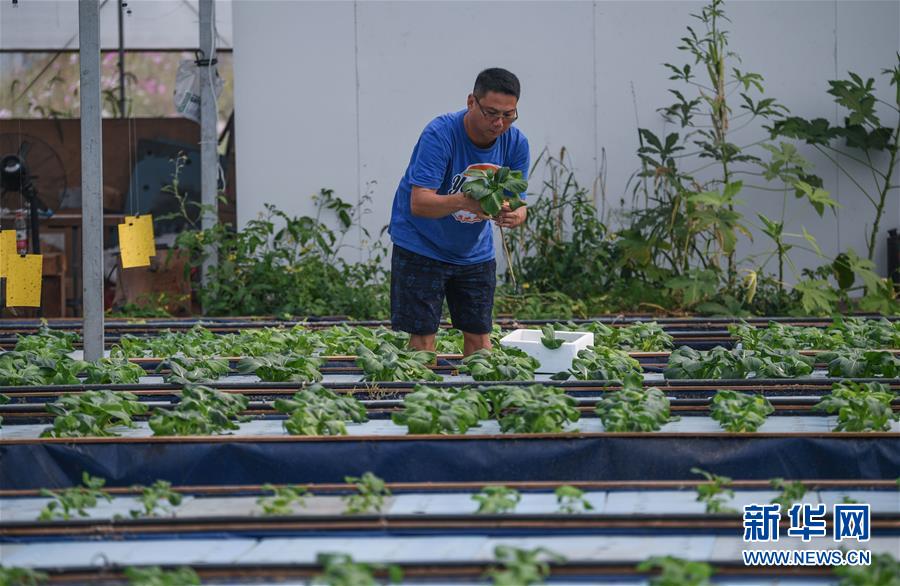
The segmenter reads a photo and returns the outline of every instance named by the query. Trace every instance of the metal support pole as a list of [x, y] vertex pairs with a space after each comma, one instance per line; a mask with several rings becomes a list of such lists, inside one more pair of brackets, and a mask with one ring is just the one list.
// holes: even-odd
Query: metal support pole
[[[199, 37], [203, 63], [207, 66], [200, 66], [201, 128], [201, 202], [203, 206], [203, 213], [201, 223], [203, 229], [210, 229], [218, 222], [217, 208], [218, 171], [217, 136], [217, 113], [214, 93], [215, 67], [214, 27], [215, 17], [215, 9], [214, 0], [200, 0], [199, 5], [200, 12]], [[217, 251], [213, 249], [202, 266], [203, 285], [206, 285], [211, 268], [217, 263]]]
[[124, 16], [125, 4], [124, 0], [118, 0], [118, 51], [119, 61], [118, 65], [119, 75], [119, 118], [127, 118], [126, 107], [125, 67], [124, 34]]
[[104, 348], [103, 241], [102, 177], [102, 119], [100, 77], [100, 22], [99, 15], [100, 3], [96, 0], [79, 0], [80, 80], [82, 230], [83, 304], [83, 327], [84, 359], [93, 361], [102, 357]]

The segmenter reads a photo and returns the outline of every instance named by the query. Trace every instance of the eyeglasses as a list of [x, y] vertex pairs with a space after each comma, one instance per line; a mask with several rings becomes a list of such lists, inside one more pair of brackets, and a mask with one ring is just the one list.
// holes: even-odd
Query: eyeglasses
[[491, 121], [500, 120], [511, 123], [518, 119], [517, 109], [510, 112], [500, 112], [493, 110], [486, 111], [481, 105], [478, 97], [473, 95], [473, 96], [483, 116]]

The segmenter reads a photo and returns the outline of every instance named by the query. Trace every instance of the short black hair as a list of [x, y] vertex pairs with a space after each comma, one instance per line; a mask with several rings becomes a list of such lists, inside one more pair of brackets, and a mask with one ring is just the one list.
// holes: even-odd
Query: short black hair
[[520, 96], [520, 83], [518, 78], [508, 70], [500, 68], [490, 68], [482, 71], [477, 76], [473, 90], [473, 94], [477, 97], [482, 98], [486, 93], [491, 91], [514, 96], [518, 99]]

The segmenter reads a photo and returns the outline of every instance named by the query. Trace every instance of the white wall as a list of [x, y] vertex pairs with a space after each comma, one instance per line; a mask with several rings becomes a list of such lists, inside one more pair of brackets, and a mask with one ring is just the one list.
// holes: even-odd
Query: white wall
[[[555, 152], [565, 145], [583, 185], [595, 185], [602, 151], [607, 158], [606, 196], [609, 207], [632, 201], [625, 184], [637, 167], [637, 123], [659, 134], [668, 131], [656, 109], [671, 103], [668, 88], [685, 89], [669, 79], [662, 62], [682, 64], [688, 59], [675, 48], [701, 2], [564, 2], [424, 2], [233, 0], [233, 16], [237, 157], [238, 217], [241, 224], [257, 216], [269, 202], [293, 214], [313, 212], [310, 195], [327, 186], [350, 202], [369, 191], [375, 200], [365, 225], [375, 231], [388, 222], [393, 195], [421, 129], [435, 115], [463, 107], [478, 70], [499, 65], [517, 73], [523, 84], [518, 125], [530, 139], [534, 157], [546, 146]], [[900, 3], [893, 1], [732, 1], [725, 6], [731, 20], [731, 48], [744, 58], [739, 68], [763, 74], [767, 93], [803, 117], [824, 117], [836, 124], [842, 116], [826, 92], [827, 80], [845, 76], [847, 69], [875, 78], [880, 97], [891, 101], [893, 94], [879, 70], [892, 66], [900, 44]], [[871, 223], [872, 209], [855, 187], [828, 160], [810, 148], [802, 148], [843, 208], [820, 219], [809, 206], [788, 197], [787, 231], [810, 230], [829, 256], [851, 247], [864, 256], [866, 223]], [[746, 188], [741, 196], [748, 217], [781, 215], [782, 194]], [[900, 191], [893, 192], [883, 221], [876, 260], [881, 271], [885, 270], [884, 238], [888, 228], [900, 227]], [[750, 126], [735, 135], [738, 145], [765, 137], [762, 129]], [[764, 251], [768, 245], [760, 239], [742, 245], [741, 253]], [[800, 266], [821, 264], [813, 256], [800, 253], [795, 256]]]

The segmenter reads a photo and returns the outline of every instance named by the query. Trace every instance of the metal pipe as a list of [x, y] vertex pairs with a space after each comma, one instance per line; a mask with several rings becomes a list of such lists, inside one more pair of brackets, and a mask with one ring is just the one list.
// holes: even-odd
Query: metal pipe
[[126, 118], [126, 111], [125, 65], [124, 61], [125, 57], [124, 46], [124, 18], [123, 14], [126, 3], [122, 0], [118, 0], [118, 51], [119, 59], [118, 63], [119, 75], [119, 118]]
[[84, 358], [94, 362], [103, 356], [104, 346], [104, 299], [103, 242], [102, 159], [102, 120], [100, 74], [100, 27], [99, 18], [100, 4], [95, 0], [79, 0], [81, 152], [82, 200], [82, 212], [83, 322]]
[[[200, 47], [204, 64], [200, 69], [201, 125], [201, 196], [202, 210], [201, 225], [204, 230], [212, 229], [218, 221], [217, 204], [218, 178], [218, 156], [217, 149], [218, 141], [214, 78], [215, 72], [215, 43], [214, 34], [215, 12], [214, 0], [199, 0], [200, 20], [199, 27]], [[218, 251], [212, 249], [203, 262], [202, 273], [203, 287], [207, 284], [210, 272], [216, 264]]]

